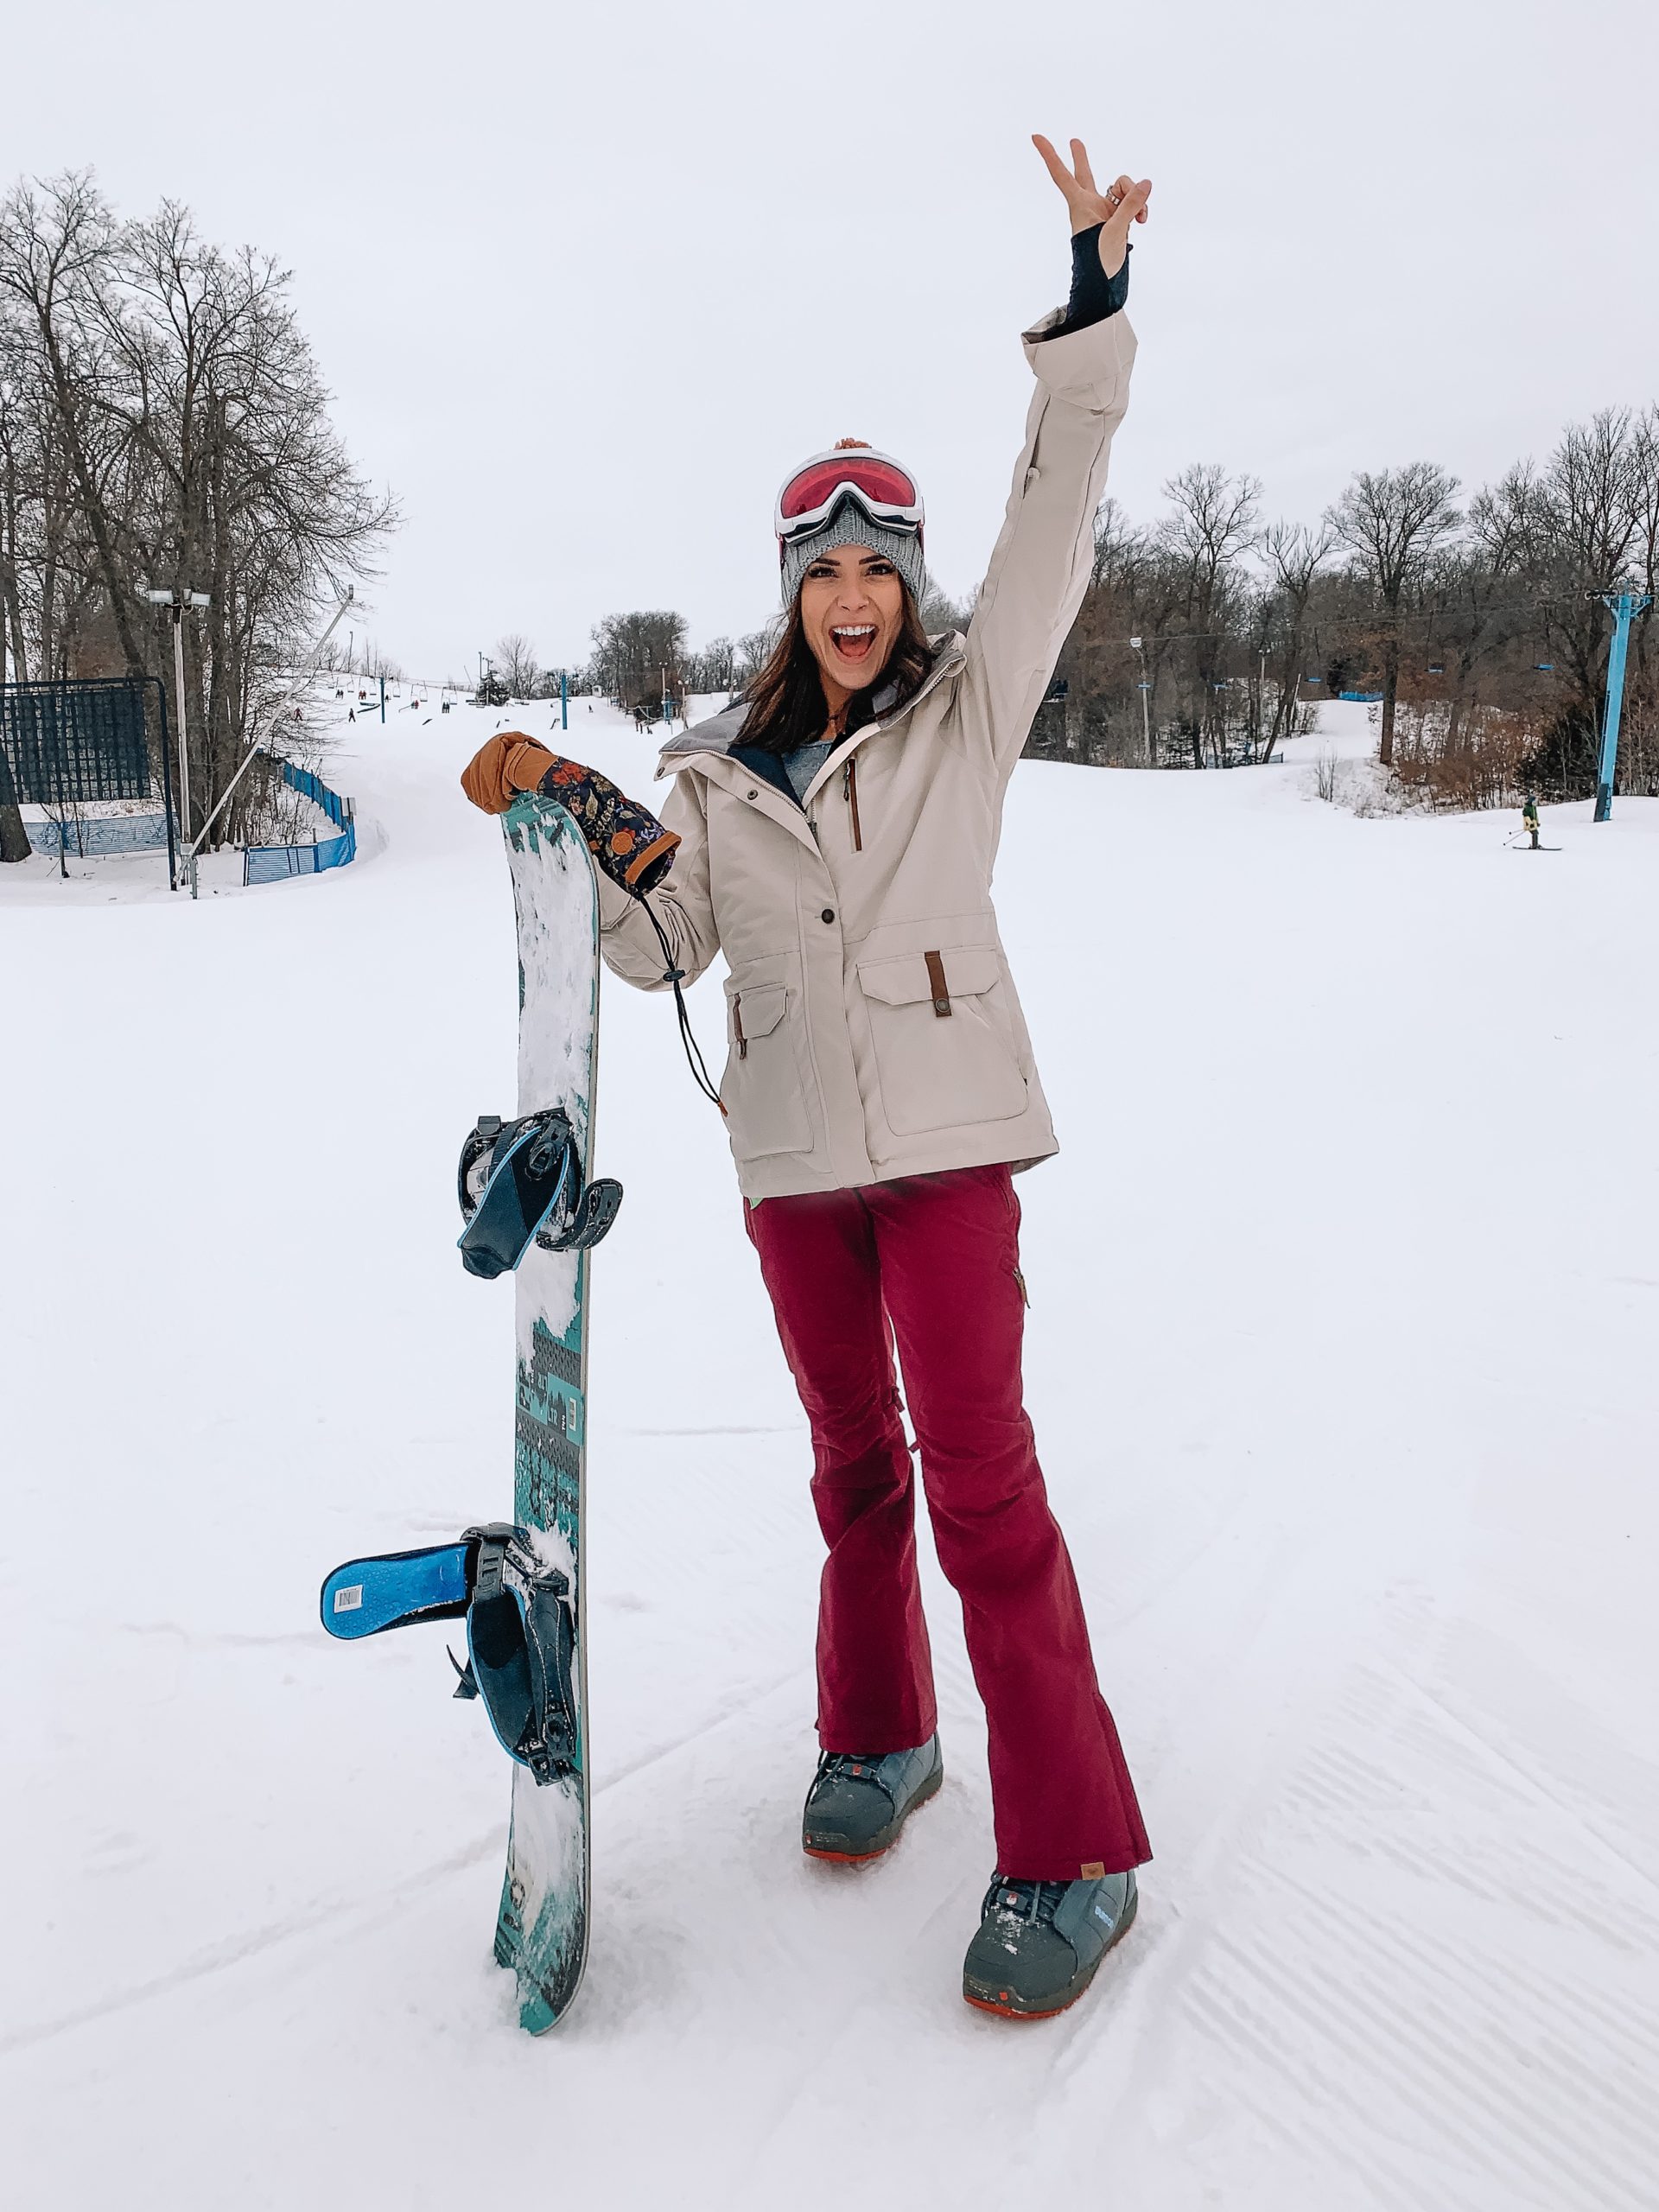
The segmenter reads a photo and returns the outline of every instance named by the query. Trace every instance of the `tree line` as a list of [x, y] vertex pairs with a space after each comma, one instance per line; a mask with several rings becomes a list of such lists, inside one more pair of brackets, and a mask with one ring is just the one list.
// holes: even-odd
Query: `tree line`
[[[1380, 699], [1379, 760], [1386, 769], [1448, 804], [1496, 803], [1522, 785], [1561, 799], [1593, 791], [1611, 621], [1602, 594], [1623, 582], [1652, 595], [1659, 558], [1659, 408], [1606, 410], [1568, 429], [1544, 462], [1522, 461], [1465, 499], [1456, 476], [1431, 461], [1357, 474], [1316, 526], [1265, 520], [1257, 480], [1214, 464], [1193, 464], [1165, 483], [1165, 514], [1139, 525], [1109, 499], [1096, 519], [1093, 577], [1029, 748], [1040, 754], [1116, 764], [1205, 767], [1259, 760], [1305, 720], [1307, 702], [1357, 690]], [[1632, 626], [1620, 760], [1624, 788], [1659, 791], [1659, 636], [1649, 608]]]
[[[1109, 498], [1096, 518], [1092, 576], [1027, 749], [1031, 754], [1107, 765], [1205, 768], [1268, 760], [1285, 737], [1310, 726], [1314, 702], [1357, 691], [1380, 702], [1379, 761], [1402, 782], [1447, 805], [1505, 803], [1521, 787], [1558, 799], [1590, 796], [1595, 785], [1611, 620], [1602, 595], [1624, 582], [1652, 597], [1659, 563], [1659, 407], [1609, 409], [1567, 429], [1544, 462], [1521, 461], [1466, 498], [1455, 474], [1429, 460], [1356, 474], [1316, 524], [1268, 519], [1258, 480], [1214, 463], [1191, 464], [1165, 483], [1165, 513], [1139, 524]], [[766, 659], [777, 623], [692, 651], [684, 617], [669, 609], [609, 614], [594, 629], [592, 658], [571, 680], [644, 715], [670, 697], [740, 690]], [[1650, 607], [1632, 625], [1620, 754], [1621, 787], [1659, 793], [1659, 634]], [[931, 632], [967, 626], [973, 608], [933, 591], [922, 614]]]
[[[498, 640], [485, 682], [486, 696], [501, 702], [557, 695], [561, 673], [572, 689], [603, 696], [635, 714], [655, 715], [666, 692], [674, 712], [679, 712], [686, 698], [741, 692], [768, 659], [780, 632], [782, 614], [741, 637], [719, 636], [701, 648], [691, 648], [688, 620], [674, 609], [648, 609], [611, 613], [602, 618], [591, 632], [591, 653], [586, 663], [563, 670], [542, 670], [531, 641], [517, 633]], [[931, 589], [921, 614], [933, 632], [965, 626], [968, 612], [936, 588]]]
[[[70, 173], [42, 183], [19, 181], [0, 203], [0, 613], [5, 671], [14, 683], [107, 675], [162, 679], [175, 734], [182, 717], [189, 734], [190, 836], [201, 829], [254, 741], [260, 714], [346, 590], [369, 575], [397, 513], [353, 464], [330, 420], [329, 397], [288, 296], [289, 273], [252, 247], [227, 251], [202, 238], [189, 210], [168, 200], [142, 220], [121, 219], [88, 174]], [[178, 588], [207, 594], [208, 607], [186, 620], [185, 701], [175, 696], [171, 616], [146, 594]], [[212, 843], [238, 832], [240, 798], [209, 832]], [[4, 807], [12, 846], [22, 833], [14, 806]]]

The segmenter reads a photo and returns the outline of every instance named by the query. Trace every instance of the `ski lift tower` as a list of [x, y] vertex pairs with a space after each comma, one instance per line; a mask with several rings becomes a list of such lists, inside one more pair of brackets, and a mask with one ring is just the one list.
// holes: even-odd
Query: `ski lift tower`
[[1604, 724], [1593, 820], [1599, 823], [1611, 819], [1630, 628], [1634, 616], [1650, 604], [1649, 595], [1622, 583], [1611, 591], [1597, 594], [1613, 614], [1615, 627], [1610, 651]]

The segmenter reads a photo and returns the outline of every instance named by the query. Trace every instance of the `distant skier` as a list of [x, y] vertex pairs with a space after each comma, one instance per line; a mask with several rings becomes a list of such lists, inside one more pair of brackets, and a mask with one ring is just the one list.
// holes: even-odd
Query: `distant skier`
[[[961, 1598], [969, 1651], [987, 1713], [998, 1863], [963, 1968], [968, 2001], [1008, 2015], [1049, 2015], [1075, 2000], [1133, 1918], [1147, 1840], [1113, 1719], [1099, 1692], [1071, 1560], [1049, 1509], [1020, 1389], [1024, 1294], [1013, 1176], [1058, 1148], [989, 897], [1005, 790], [1087, 584], [1111, 437], [1125, 412], [1135, 342], [1125, 317], [1129, 226], [1145, 219], [1150, 185], [1123, 175], [1100, 192], [1078, 140], [1070, 168], [1042, 137], [1034, 141], [1071, 215], [1071, 299], [1025, 337], [1037, 384], [1006, 517], [967, 636], [924, 633], [923, 498], [906, 469], [855, 439], [811, 458], [785, 482], [774, 512], [788, 624], [772, 658], [737, 702], [664, 747], [675, 781], [659, 826], [600, 778], [511, 730], [491, 738], [462, 778], [468, 797], [493, 813], [522, 788], [545, 788], [577, 814], [600, 860], [604, 958], [632, 983], [658, 990], [725, 956], [729, 1055], [720, 1088], [753, 1243], [814, 1440], [813, 1498], [827, 1542], [817, 1640], [819, 1764], [804, 1808], [803, 1847], [816, 1857], [859, 1862], [882, 1853], [943, 1780], [933, 1681], [917, 1573], [912, 1472], [892, 1355], [896, 1340], [940, 1562]], [[1083, 966], [1078, 947], [1055, 944], [1053, 958]]]

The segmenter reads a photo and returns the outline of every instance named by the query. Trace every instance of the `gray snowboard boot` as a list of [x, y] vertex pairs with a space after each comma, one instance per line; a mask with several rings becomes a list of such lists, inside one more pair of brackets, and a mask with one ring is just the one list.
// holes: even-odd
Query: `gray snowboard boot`
[[831, 1752], [821, 1754], [817, 1772], [807, 1796], [803, 1818], [803, 1848], [810, 1856], [843, 1862], [863, 1861], [880, 1855], [891, 1847], [912, 1810], [938, 1791], [944, 1777], [938, 1732], [925, 1745], [913, 1750], [870, 1756]]
[[1046, 2018], [1065, 2009], [1085, 1993], [1106, 1953], [1127, 1933], [1137, 1910], [1136, 1880], [1132, 1871], [1065, 1883], [994, 1878], [982, 1905], [981, 1928], [968, 1948], [963, 1968], [963, 1996], [970, 2005], [1013, 2018]]

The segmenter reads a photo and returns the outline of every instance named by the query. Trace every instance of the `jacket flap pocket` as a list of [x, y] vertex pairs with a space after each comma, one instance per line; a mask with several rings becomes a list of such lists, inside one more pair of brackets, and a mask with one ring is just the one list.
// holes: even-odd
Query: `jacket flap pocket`
[[[916, 953], [858, 964], [861, 988], [867, 997], [893, 1006], [931, 1001], [935, 995], [926, 953]], [[942, 963], [946, 989], [952, 997], [972, 997], [991, 989], [1000, 979], [1000, 962], [994, 948], [981, 946], [944, 950], [934, 957]]]
[[788, 1001], [787, 987], [779, 982], [748, 986], [729, 992], [733, 1034], [744, 1041], [751, 1041], [772, 1033], [784, 1018]]

